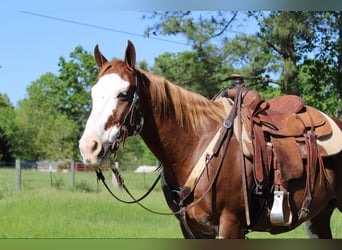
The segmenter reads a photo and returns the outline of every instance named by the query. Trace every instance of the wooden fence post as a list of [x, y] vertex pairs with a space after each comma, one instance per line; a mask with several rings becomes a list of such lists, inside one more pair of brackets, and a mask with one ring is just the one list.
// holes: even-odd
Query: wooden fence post
[[16, 159], [15, 161], [16, 175], [16, 190], [19, 190], [17, 191], [21, 190], [21, 181], [22, 183], [21, 176], [21, 163], [20, 159]]
[[70, 182], [71, 188], [74, 188], [75, 186], [75, 162], [72, 160], [70, 163]]

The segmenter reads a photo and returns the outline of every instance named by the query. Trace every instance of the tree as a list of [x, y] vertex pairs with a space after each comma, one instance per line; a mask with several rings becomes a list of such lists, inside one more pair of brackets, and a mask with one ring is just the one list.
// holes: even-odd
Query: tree
[[342, 13], [341, 11], [339, 12], [335, 12], [336, 20], [338, 22], [332, 22], [337, 24], [338, 40], [336, 48], [337, 48], [338, 62], [337, 84], [336, 82], [337, 89], [337, 95], [338, 103], [337, 107], [336, 116], [340, 119], [342, 119]]
[[176, 54], [166, 53], [158, 57], [152, 70], [156, 73], [164, 76], [168, 79], [189, 89], [197, 92], [209, 98], [216, 94], [221, 87], [223, 79], [227, 78], [233, 71], [232, 67], [226, 64], [226, 57], [224, 49], [221, 45], [221, 36], [225, 34], [228, 28], [237, 16], [237, 12], [231, 12], [230, 15], [225, 12], [218, 12], [217, 16], [205, 15], [193, 13], [188, 11], [182, 12], [155, 12], [144, 18], [156, 19], [160, 20], [146, 30], [145, 34], [149, 36], [154, 35], [172, 35], [181, 34], [185, 36], [194, 50]]
[[0, 161], [9, 162], [13, 160], [13, 158], [10, 145], [9, 136], [9, 128], [11, 128], [11, 121], [13, 120], [14, 108], [11, 104], [9, 99], [7, 95], [5, 94], [0, 94]]
[[60, 159], [72, 158], [74, 151], [74, 145], [77, 128], [75, 123], [57, 109], [53, 98], [55, 91], [53, 87], [58, 81], [57, 77], [50, 73], [46, 73], [40, 77], [37, 81], [32, 82], [27, 89], [28, 97], [20, 101], [16, 110], [14, 123], [17, 131], [11, 135], [11, 140], [14, 154], [16, 158], [36, 160], [49, 159], [55, 160]]
[[[248, 17], [247, 12], [220, 12], [195, 13], [191, 12], [156, 12], [148, 17], [158, 21], [146, 30], [146, 34], [162, 35], [171, 35], [182, 34], [187, 38], [188, 43], [192, 45], [193, 51], [187, 51], [182, 53], [174, 54], [167, 53], [157, 58], [153, 70], [156, 73], [161, 74], [171, 80], [207, 97], [211, 97], [220, 89], [230, 84], [230, 82], [224, 81], [233, 73], [239, 73], [245, 76], [258, 76], [267, 75], [272, 72], [277, 72], [281, 65], [276, 56], [270, 53], [265, 47], [265, 43], [256, 34], [249, 35], [236, 31], [248, 24]], [[275, 92], [273, 87], [263, 85], [258, 88], [266, 93], [267, 96], [272, 96]], [[232, 32], [236, 32], [234, 38], [229, 34]]]
[[342, 17], [341, 12], [288, 12], [272, 12], [267, 16], [262, 15], [259, 11], [255, 16], [258, 18], [261, 29], [259, 35], [275, 54], [280, 55], [284, 63], [282, 77], [282, 92], [289, 94], [294, 94], [302, 96], [310, 105], [320, 108], [331, 115], [342, 116], [342, 54]]
[[299, 87], [299, 91], [300, 91], [306, 104], [314, 107], [320, 110], [324, 110], [327, 114], [331, 115], [335, 115], [337, 105], [339, 101], [336, 97], [337, 95], [337, 91], [334, 85], [336, 78], [336, 69], [330, 66], [323, 61], [311, 59], [307, 59], [299, 68], [299, 75], [298, 79], [301, 84]]
[[298, 77], [299, 72], [298, 68], [298, 64], [302, 62], [305, 56], [314, 49], [314, 46], [316, 37], [311, 26], [315, 20], [313, 15], [309, 12], [277, 11], [274, 11], [269, 13], [259, 12], [253, 13], [259, 22], [260, 28], [260, 32], [258, 32], [258, 36], [268, 47], [270, 53], [273, 53], [281, 58], [283, 63], [281, 88], [283, 93], [289, 94], [300, 95]]
[[59, 62], [59, 77], [58, 85], [54, 87], [55, 91], [58, 110], [65, 114], [80, 126], [80, 131], [82, 131], [85, 125], [85, 123], [90, 111], [90, 102], [89, 93], [90, 89], [96, 82], [98, 71], [93, 55], [84, 50], [81, 46], [77, 46], [70, 54], [69, 61], [63, 57], [60, 57]]
[[[327, 12], [315, 12], [315, 17], [317, 21], [314, 27], [315, 34], [319, 34], [315, 53], [315, 57], [333, 69], [330, 72], [334, 79], [329, 78], [324, 81], [331, 84], [330, 88], [335, 90], [335, 111], [330, 114], [334, 115], [341, 119], [342, 117], [342, 11], [329, 11]], [[315, 75], [320, 78], [326, 74], [321, 75]]]
[[[209, 98], [213, 97], [221, 88], [222, 80], [233, 73], [235, 71], [230, 67], [221, 63], [219, 57], [209, 56], [210, 52], [206, 50], [207, 56], [199, 56], [198, 53], [189, 51], [180, 53], [165, 53], [156, 58], [152, 71], [156, 74], [162, 75], [169, 80], [195, 92], [197, 92]], [[215, 48], [211, 49], [215, 51]]]
[[[303, 12], [273, 11], [271, 12], [249, 12], [247, 16], [245, 12], [210, 12], [205, 14], [188, 12], [155, 12], [148, 17], [157, 20], [155, 24], [147, 29], [146, 34], [151, 35], [171, 35], [182, 34], [188, 39], [188, 43], [192, 45], [193, 52], [184, 52], [184, 56], [176, 55], [165, 55], [159, 58], [153, 70], [168, 77], [177, 76], [179, 83], [182, 76], [188, 82], [193, 81], [199, 86], [194, 89], [217, 89], [215, 84], [216, 76], [222, 77], [221, 73], [226, 74], [231, 71], [250, 76], [267, 76], [271, 74], [279, 75], [280, 89], [269, 85], [253, 86], [265, 97], [270, 97], [281, 94], [295, 94], [303, 97], [315, 106], [322, 107], [324, 112], [341, 114], [342, 78], [342, 18], [340, 12]], [[259, 27], [254, 34], [247, 35], [238, 33], [232, 38], [227, 34], [234, 26], [238, 28], [248, 24], [253, 17], [257, 20]], [[314, 79], [316, 84], [324, 82], [326, 89], [319, 92], [311, 93], [312, 85], [308, 82]], [[196, 82], [196, 66], [202, 71], [201, 79], [205, 79], [209, 82]], [[329, 100], [336, 98], [334, 102], [327, 105], [317, 105], [322, 99]], [[216, 68], [207, 63], [207, 61], [222, 64]], [[191, 55], [192, 59], [186, 65], [185, 55]], [[203, 58], [200, 65], [196, 58]], [[327, 68], [326, 73], [322, 72], [321, 68]], [[326, 67], [313, 69], [321, 66], [326, 63]], [[330, 110], [335, 105], [336, 112]], [[203, 69], [207, 69], [207, 73], [203, 73]], [[181, 70], [177, 68], [183, 68], [184, 74]], [[175, 71], [180, 74], [176, 76]]]

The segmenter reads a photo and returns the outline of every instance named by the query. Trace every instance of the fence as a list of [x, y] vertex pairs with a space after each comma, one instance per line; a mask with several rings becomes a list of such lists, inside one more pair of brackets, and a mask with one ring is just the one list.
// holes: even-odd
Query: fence
[[[23, 169], [27, 170], [31, 170], [44, 172], [48, 172], [52, 173], [58, 171], [66, 173], [70, 173], [70, 184], [72, 188], [75, 187], [75, 172], [77, 171], [84, 172], [93, 171], [93, 168], [87, 166], [81, 162], [76, 162], [72, 160], [62, 161], [41, 161], [21, 160], [17, 159], [12, 162], [0, 162], [0, 167], [5, 168], [15, 168], [16, 172], [16, 189], [21, 191], [22, 176], [21, 172]], [[103, 167], [102, 170], [106, 171], [109, 167]]]
[[[82, 162], [81, 161], [65, 160], [54, 161], [46, 160], [39, 161], [29, 160], [20, 160], [20, 165], [21, 169], [35, 170], [43, 172], [54, 172], [58, 171], [63, 172], [70, 172], [71, 170], [71, 165], [73, 162], [75, 170], [75, 171], [84, 172], [93, 171], [93, 168], [86, 165]], [[11, 162], [1, 162], [0, 160], [0, 168], [15, 168], [16, 166], [16, 160], [15, 160]], [[108, 166], [105, 166], [101, 169], [104, 171], [108, 170]]]

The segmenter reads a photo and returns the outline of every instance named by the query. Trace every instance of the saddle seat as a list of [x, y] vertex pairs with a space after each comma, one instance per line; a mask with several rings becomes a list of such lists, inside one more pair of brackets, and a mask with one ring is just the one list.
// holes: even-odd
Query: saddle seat
[[[330, 135], [332, 132], [331, 126], [326, 120], [323, 114], [317, 110], [309, 106], [306, 106], [303, 99], [297, 96], [292, 95], [288, 95], [276, 97], [267, 101], [257, 98], [252, 97], [256, 95], [259, 96], [259, 94], [253, 91], [248, 91], [243, 99], [246, 100], [246, 104], [242, 110], [245, 116], [248, 120], [253, 120], [253, 123], [261, 126], [263, 131], [276, 136], [292, 137], [301, 137], [305, 134], [307, 130], [315, 130], [317, 138]], [[252, 102], [248, 101], [253, 98]]]
[[[305, 105], [303, 99], [297, 96], [291, 95], [279, 96], [266, 101], [262, 99], [258, 93], [252, 90], [247, 90], [243, 98], [242, 117], [245, 130], [247, 130], [243, 132], [249, 134], [250, 140], [246, 140], [246, 143], [252, 143], [251, 138], [251, 133], [255, 125], [261, 129], [270, 143], [270, 137], [284, 138], [287, 137], [293, 137], [299, 146], [305, 141], [305, 136], [309, 130], [314, 132], [318, 143], [321, 156], [329, 156], [334, 155], [340, 152], [342, 147], [342, 133], [335, 123], [330, 117], [310, 106]], [[228, 91], [228, 97], [232, 98], [237, 90], [233, 89]], [[303, 158], [305, 158], [305, 150], [301, 149]], [[246, 148], [252, 148], [250, 146]]]

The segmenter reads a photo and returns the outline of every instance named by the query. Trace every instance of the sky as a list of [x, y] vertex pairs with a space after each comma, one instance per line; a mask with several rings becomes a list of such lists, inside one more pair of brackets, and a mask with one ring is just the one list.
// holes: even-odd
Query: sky
[[[141, 18], [147, 11], [133, 11], [89, 10], [70, 9], [42, 10], [29, 9], [27, 10], [0, 10], [0, 46], [0, 93], [6, 93], [12, 104], [16, 106], [18, 101], [26, 97], [26, 88], [34, 81], [47, 72], [58, 74], [58, 63], [61, 56], [68, 59], [70, 53], [79, 45], [92, 54], [94, 48], [97, 43], [103, 54], [109, 59], [115, 57], [123, 59], [128, 39], [134, 43], [137, 54], [137, 61], [147, 60], [149, 66], [153, 65], [156, 57], [166, 52], [174, 53], [191, 50], [184, 36], [152, 36], [148, 38], [143, 35], [148, 26], [152, 25], [156, 21]], [[238, 34], [232, 30], [231, 35]]]
[[[191, 50], [183, 36], [176, 37], [170, 36], [146, 38], [142, 35], [148, 26], [152, 25], [154, 21], [141, 19], [143, 14], [154, 9], [163, 10], [178, 10], [182, 9], [201, 10], [236, 10], [251, 9], [256, 10], [266, 6], [262, 3], [257, 5], [255, 0], [244, 0], [238, 1], [226, 0], [227, 7], [219, 0], [174, 0], [170, 1], [150, 0], [132, 0], [128, 1], [118, 0], [61, 0], [57, 1], [49, 0], [2, 0], [0, 8], [0, 93], [6, 93], [12, 104], [16, 105], [19, 100], [25, 98], [27, 87], [42, 75], [48, 72], [58, 74], [58, 61], [61, 56], [68, 58], [69, 54], [79, 45], [92, 54], [95, 45], [99, 44], [101, 50], [107, 58], [123, 58], [128, 39], [135, 44], [137, 55], [137, 61], [146, 60], [149, 66], [154, 65], [154, 58], [165, 52], [173, 53]], [[257, 25], [253, 24], [241, 31], [245, 33], [255, 32]], [[273, 0], [264, 0], [270, 2], [274, 4]], [[244, 8], [239, 5], [249, 6]]]
[[119, 57], [123, 59], [127, 40], [131, 40], [135, 45], [137, 53], [137, 61], [146, 60], [151, 67], [154, 63], [154, 58], [165, 52], [179, 52], [191, 49], [187, 44], [185, 39], [181, 37], [158, 37], [163, 40], [144, 38], [143, 33], [152, 21], [143, 20], [142, 16], [145, 12], [134, 11], [76, 10], [31, 10], [27, 11], [7, 10], [0, 12], [0, 46], [0, 93], [6, 93], [13, 105], [25, 97], [27, 86], [47, 72], [58, 74], [58, 63], [60, 55], [67, 59], [76, 46], [80, 45], [87, 51], [93, 54], [94, 45], [99, 44], [100, 49], [107, 58]]

